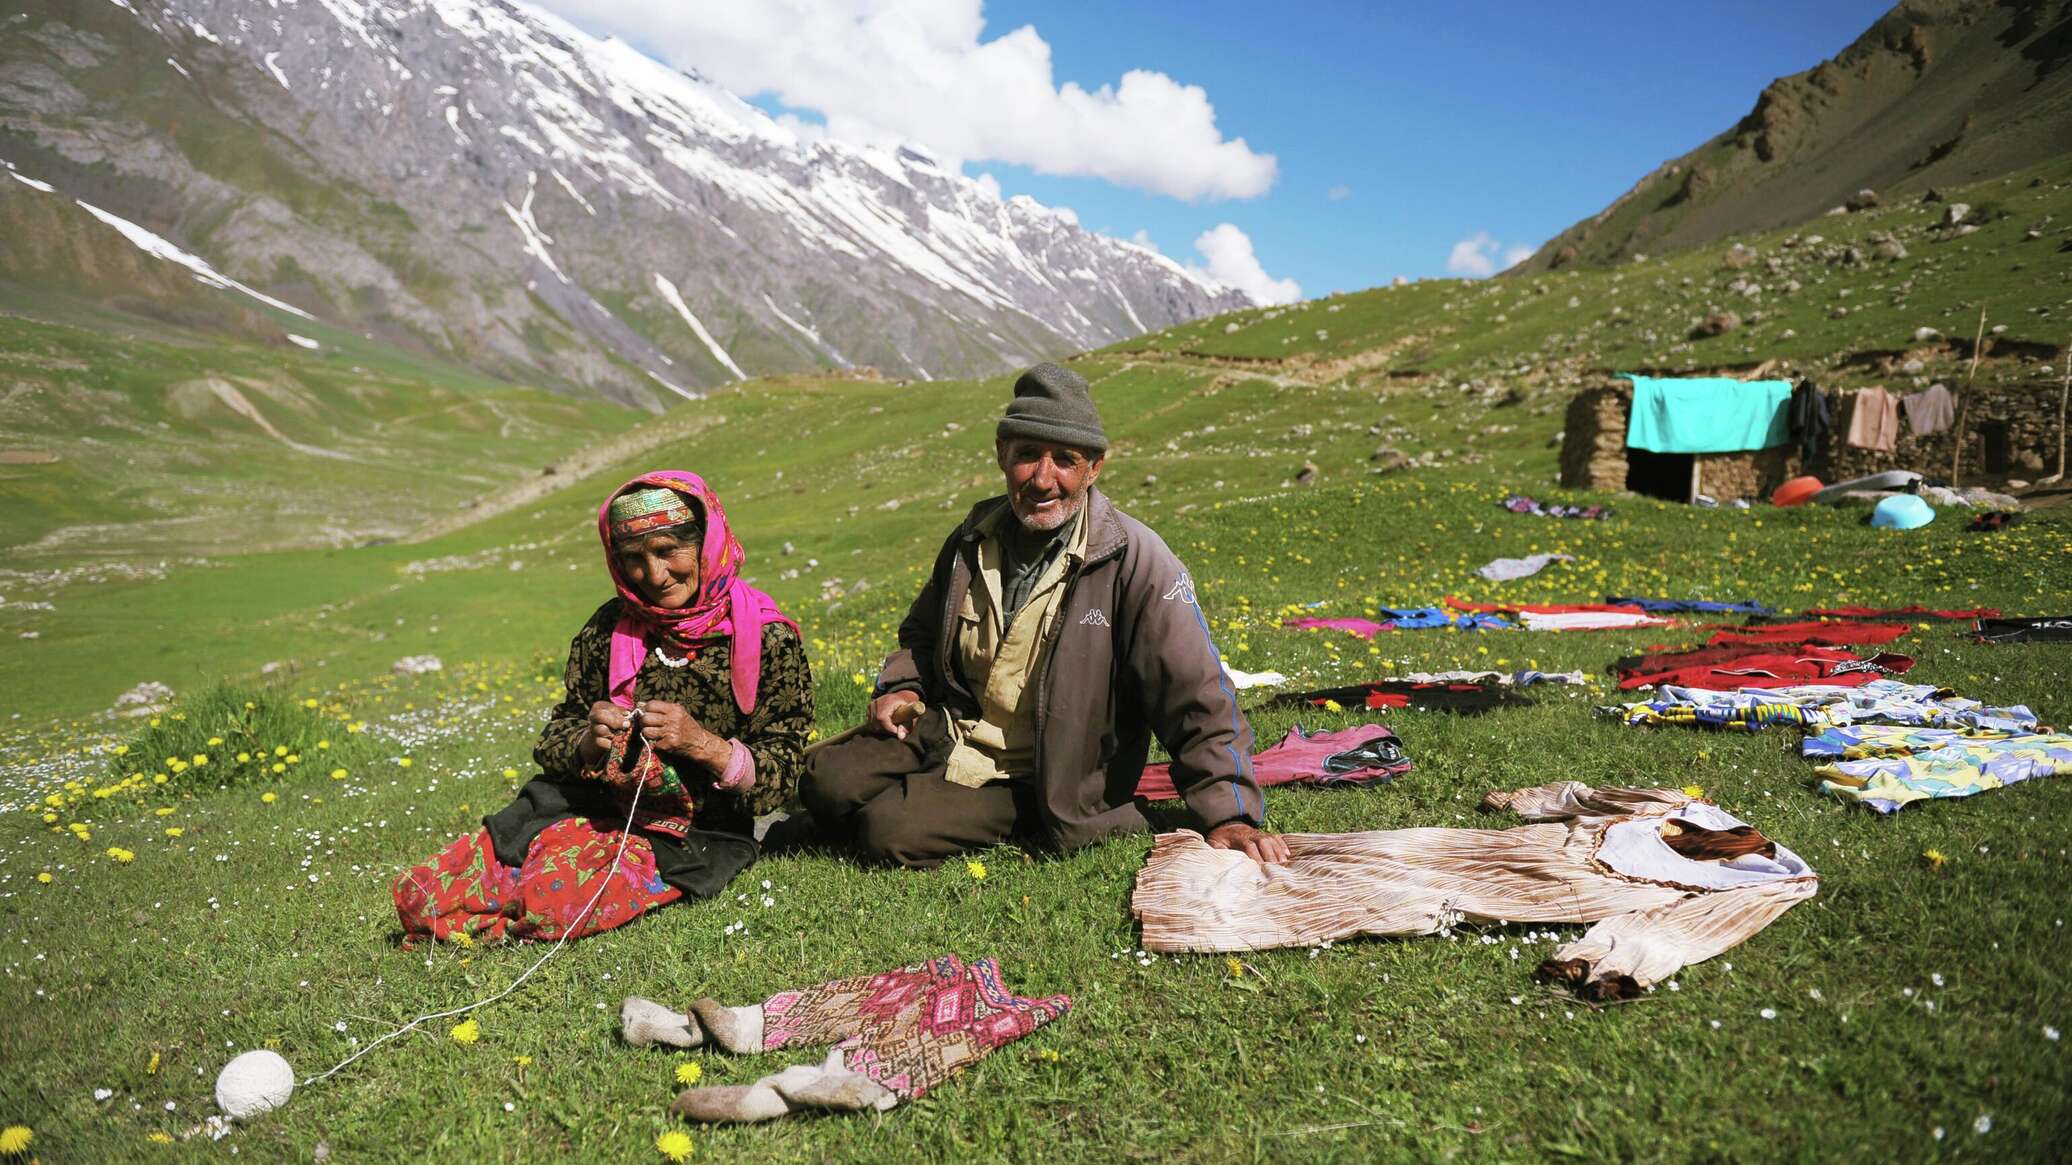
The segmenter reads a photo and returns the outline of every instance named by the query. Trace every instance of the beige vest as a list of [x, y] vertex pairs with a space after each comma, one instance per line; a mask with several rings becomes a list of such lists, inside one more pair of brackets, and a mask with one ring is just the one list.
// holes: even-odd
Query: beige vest
[[977, 548], [978, 571], [958, 613], [954, 651], [963, 678], [980, 701], [980, 717], [955, 721], [950, 728], [955, 742], [944, 778], [959, 785], [977, 787], [991, 782], [1033, 776], [1036, 767], [1035, 700], [1069, 572], [1086, 557], [1087, 525], [1083, 507], [1062, 554], [1040, 577], [1011, 627], [1002, 627], [1002, 569], [1004, 550], [999, 531], [1001, 523], [1015, 521], [1011, 509], [1003, 509]]

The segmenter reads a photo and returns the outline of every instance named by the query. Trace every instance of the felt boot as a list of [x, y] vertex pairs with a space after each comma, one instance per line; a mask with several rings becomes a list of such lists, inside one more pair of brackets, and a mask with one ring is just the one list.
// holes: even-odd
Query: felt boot
[[622, 1002], [620, 1017], [622, 1038], [629, 1044], [636, 1047], [660, 1045], [681, 1049], [693, 1049], [701, 1046], [707, 1041], [698, 1021], [694, 1016], [671, 1010], [663, 1005], [641, 997], [628, 997]]
[[689, 1089], [679, 1095], [671, 1110], [690, 1121], [705, 1123], [743, 1123], [761, 1121], [808, 1109], [843, 1111], [888, 1110], [898, 1103], [897, 1095], [841, 1064], [841, 1051], [837, 1048], [820, 1064], [795, 1065], [746, 1086], [719, 1086]]
[[709, 997], [694, 1001], [691, 1006], [692, 1017], [710, 1039], [726, 1051], [739, 1054], [751, 1054], [763, 1051], [764, 1023], [761, 1004], [728, 1007]]

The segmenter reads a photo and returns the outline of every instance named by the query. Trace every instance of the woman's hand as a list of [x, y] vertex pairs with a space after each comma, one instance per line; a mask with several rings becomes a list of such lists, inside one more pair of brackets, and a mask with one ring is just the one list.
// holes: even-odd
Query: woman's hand
[[1270, 864], [1284, 864], [1289, 860], [1290, 850], [1285, 840], [1277, 835], [1267, 833], [1246, 822], [1234, 820], [1215, 827], [1207, 834], [1206, 841], [1213, 848], [1241, 851], [1263, 866]]
[[918, 693], [903, 690], [886, 693], [871, 701], [866, 720], [866, 727], [875, 734], [903, 739], [907, 736], [907, 725], [922, 713], [916, 707], [921, 699]]
[[593, 767], [607, 755], [614, 735], [625, 728], [629, 720], [628, 712], [609, 701], [598, 701], [591, 706], [585, 731], [578, 741], [578, 751], [585, 767]]
[[642, 736], [658, 751], [695, 760], [715, 775], [724, 772], [733, 753], [728, 741], [708, 731], [680, 705], [664, 701], [647, 701], [640, 704]]

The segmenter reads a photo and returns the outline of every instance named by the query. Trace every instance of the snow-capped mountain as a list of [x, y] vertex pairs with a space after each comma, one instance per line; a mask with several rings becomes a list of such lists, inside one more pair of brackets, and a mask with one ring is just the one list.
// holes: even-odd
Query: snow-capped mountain
[[[644, 405], [744, 376], [855, 366], [920, 377], [992, 372], [1248, 304], [1242, 293], [1207, 282], [1153, 250], [1083, 230], [1070, 213], [998, 194], [912, 148], [887, 150], [808, 140], [712, 82], [665, 67], [621, 42], [593, 38], [538, 8], [496, 0], [27, 0], [24, 11], [0, 21], [0, 155], [14, 170], [209, 263], [225, 280], [295, 305], [321, 321], [441, 352], [504, 375], [543, 376]], [[0, 199], [44, 193], [1, 181]]]

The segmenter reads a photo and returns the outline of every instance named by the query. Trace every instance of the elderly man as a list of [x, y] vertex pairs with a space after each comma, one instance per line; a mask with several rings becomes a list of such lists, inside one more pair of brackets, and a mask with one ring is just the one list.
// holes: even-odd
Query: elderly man
[[1263, 863], [1287, 860], [1283, 840], [1263, 832], [1264, 799], [1249, 762], [1253, 738], [1217, 654], [1186, 568], [1155, 533], [1120, 511], [1096, 487], [1109, 443], [1083, 377], [1048, 362], [1023, 372], [997, 429], [996, 452], [1007, 493], [978, 504], [948, 539], [899, 630], [899, 647], [882, 668], [863, 733], [820, 750], [810, 761], [800, 795], [818, 823], [853, 838], [868, 858], [927, 869], [958, 852], [1020, 836], [1065, 849], [1148, 826], [1134, 794], [1154, 731], [1171, 756], [1173, 780], [1211, 845], [1242, 851]]

